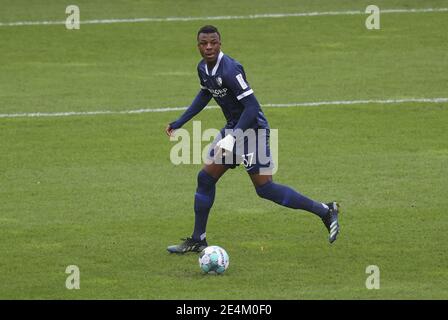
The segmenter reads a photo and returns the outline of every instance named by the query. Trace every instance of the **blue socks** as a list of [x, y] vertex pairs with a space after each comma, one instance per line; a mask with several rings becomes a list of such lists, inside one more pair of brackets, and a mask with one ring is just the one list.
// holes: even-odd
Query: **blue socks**
[[256, 191], [259, 196], [277, 203], [283, 206], [289, 207], [289, 208], [306, 210], [315, 214], [322, 218], [328, 213], [328, 206], [322, 203], [316, 202], [304, 196], [287, 186], [281, 185], [271, 181], [259, 187], [256, 187]]
[[[313, 213], [322, 218], [328, 213], [329, 208], [324, 203], [316, 202], [304, 196], [287, 186], [281, 185], [271, 181], [255, 189], [257, 193], [261, 198], [267, 199], [289, 208], [306, 210]], [[218, 180], [213, 177], [203, 170], [201, 170], [198, 175], [197, 179], [198, 183], [197, 189], [195, 195], [194, 207], [195, 215], [195, 220], [194, 231], [191, 237], [197, 241], [206, 239], [206, 226], [210, 210], [214, 202], [215, 196], [216, 184]]]
[[206, 236], [206, 227], [209, 213], [212, 206], [214, 202], [215, 194], [215, 185], [218, 180], [211, 176], [203, 170], [201, 170], [198, 175], [197, 179], [198, 183], [197, 189], [195, 195], [194, 207], [195, 215], [195, 222], [194, 231], [192, 237], [195, 240], [204, 240]]

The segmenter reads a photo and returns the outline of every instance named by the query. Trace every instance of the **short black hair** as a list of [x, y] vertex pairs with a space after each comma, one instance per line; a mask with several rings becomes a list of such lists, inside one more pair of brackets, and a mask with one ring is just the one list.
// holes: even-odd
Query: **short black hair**
[[199, 34], [204, 33], [217, 33], [219, 37], [220, 41], [221, 40], [221, 36], [218, 30], [215, 26], [211, 25], [206, 25], [202, 27], [201, 27], [198, 32], [197, 35], [197, 39], [199, 36]]

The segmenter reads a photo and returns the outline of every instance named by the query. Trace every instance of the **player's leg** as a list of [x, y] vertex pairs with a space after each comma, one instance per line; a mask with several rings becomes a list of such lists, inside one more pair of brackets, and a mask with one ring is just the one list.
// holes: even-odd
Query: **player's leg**
[[229, 166], [222, 164], [213, 163], [209, 164], [205, 164], [203, 168], [202, 167], [202, 171], [205, 171], [207, 174], [211, 176], [217, 180], [230, 168]]
[[329, 208], [325, 203], [317, 202], [299, 193], [290, 187], [288, 186], [279, 184], [274, 182], [271, 175], [262, 175], [258, 173], [254, 173], [249, 175], [255, 187], [257, 194], [262, 198], [270, 200], [284, 206], [295, 209], [302, 209], [313, 213], [322, 218], [328, 213]]
[[223, 136], [225, 129], [221, 129], [220, 134], [216, 136], [214, 141], [210, 146], [207, 155], [207, 160], [204, 166], [197, 176], [197, 187], [194, 200], [195, 222], [192, 236], [185, 239], [181, 244], [170, 246], [166, 249], [172, 253], [184, 253], [189, 251], [198, 252], [202, 251], [207, 246], [206, 237], [206, 228], [209, 212], [214, 202], [215, 194], [215, 185], [219, 179], [231, 166], [225, 165], [221, 162], [216, 161], [214, 151], [216, 145]]
[[267, 199], [289, 208], [306, 210], [315, 214], [321, 218], [329, 233], [329, 242], [331, 243], [335, 241], [340, 229], [338, 221], [338, 205], [335, 201], [327, 204], [315, 201], [301, 194], [288, 186], [274, 183], [271, 175], [262, 175], [258, 173], [254, 173], [249, 176], [253, 183], [257, 193], [262, 198]]
[[225, 165], [223, 161], [217, 161], [215, 154], [215, 147], [218, 142], [224, 135], [224, 129], [222, 129], [219, 135], [215, 138], [208, 151], [207, 162], [199, 173], [197, 180], [197, 187], [195, 195], [194, 207], [195, 215], [195, 221], [194, 230], [191, 238], [195, 241], [201, 242], [206, 246], [206, 226], [210, 210], [214, 202], [216, 185], [217, 182], [220, 178], [230, 167], [229, 165]]
[[325, 204], [313, 200], [299, 193], [288, 186], [275, 183], [270, 175], [262, 175], [255, 173], [250, 175], [251, 179], [255, 187], [257, 194], [261, 197], [272, 201], [284, 206], [295, 209], [302, 209], [313, 213], [320, 217], [322, 220], [329, 233], [329, 242], [332, 243], [335, 241], [340, 230], [338, 219], [339, 207], [337, 202], [333, 202]]
[[222, 164], [211, 163], [213, 164], [206, 164], [200, 172], [199, 172], [197, 180], [197, 187], [195, 195], [194, 207], [195, 215], [195, 221], [194, 230], [192, 235], [192, 239], [198, 241], [205, 241], [206, 235], [206, 226], [210, 210], [214, 202], [215, 196], [216, 184], [219, 179], [229, 168], [229, 167]]
[[329, 240], [331, 244], [335, 240], [339, 231], [338, 216], [338, 206], [336, 202], [329, 203], [327, 204], [315, 201], [305, 196], [288, 186], [275, 183], [272, 177], [273, 162], [271, 156], [269, 140], [270, 134], [269, 130], [258, 130], [256, 137], [256, 149], [252, 148], [255, 155], [256, 162], [246, 166], [246, 169], [255, 187], [257, 194], [261, 197], [272, 201], [284, 206], [295, 209], [300, 209], [308, 211], [315, 214], [321, 218], [330, 233]]
[[210, 163], [212, 164], [206, 164], [198, 174], [197, 179], [197, 186], [194, 203], [195, 219], [194, 230], [191, 237], [185, 239], [181, 244], [170, 246], [166, 249], [171, 253], [185, 253], [190, 251], [195, 252], [200, 252], [208, 245], [206, 241], [206, 226], [210, 210], [214, 202], [215, 194], [216, 184], [219, 179], [229, 168], [229, 167], [222, 164]]
[[329, 208], [326, 204], [314, 201], [299, 193], [290, 187], [273, 182], [272, 174], [273, 164], [269, 145], [270, 134], [270, 130], [258, 130], [255, 136], [255, 142], [247, 140], [245, 148], [245, 151], [250, 149], [255, 156], [251, 158], [256, 161], [242, 161], [255, 187], [257, 194], [261, 197], [272, 201], [284, 206], [296, 209], [302, 209], [313, 213], [322, 218], [327, 215]]

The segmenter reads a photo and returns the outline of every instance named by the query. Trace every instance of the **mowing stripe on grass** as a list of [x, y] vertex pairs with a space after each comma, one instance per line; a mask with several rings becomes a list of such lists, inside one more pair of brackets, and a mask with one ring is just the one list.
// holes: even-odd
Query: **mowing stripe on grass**
[[[271, 104], [262, 104], [262, 108], [276, 108], [299, 107], [308, 107], [332, 105], [338, 105], [342, 106], [347, 105], [370, 104], [390, 104], [413, 103], [448, 103], [448, 98], [411, 98], [409, 99], [394, 99], [372, 100], [356, 100], [334, 101], [307, 102], [299, 103]], [[149, 108], [132, 110], [116, 111], [101, 110], [97, 111], [75, 112], [65, 112], [43, 113], [39, 112], [33, 113], [24, 113], [0, 114], [0, 118], [38, 117], [57, 117], [80, 116], [109, 115], [126, 114], [157, 113], [163, 112], [180, 111], [186, 110], [188, 107], [168, 107], [164, 108]], [[205, 108], [207, 109], [217, 109], [219, 106], [212, 105]]]
[[[159, 18], [153, 17], [121, 19], [107, 19], [85, 20], [80, 21], [81, 24], [104, 24], [127, 23], [160, 22], [181, 22], [196, 21], [219, 20], [239, 20], [256, 19], [277, 18], [300, 17], [325, 16], [350, 15], [354, 15], [367, 14], [363, 11], [353, 10], [351, 11], [337, 11], [315, 12], [289, 13], [273, 13], [233, 16], [217, 16], [195, 17], [169, 17]], [[65, 25], [66, 21], [28, 21], [6, 22], [0, 22], [0, 27], [26, 26], [35, 25]], [[384, 9], [379, 12], [383, 13], [420, 13], [443, 12], [448, 12], [448, 8], [423, 8], [419, 9]]]

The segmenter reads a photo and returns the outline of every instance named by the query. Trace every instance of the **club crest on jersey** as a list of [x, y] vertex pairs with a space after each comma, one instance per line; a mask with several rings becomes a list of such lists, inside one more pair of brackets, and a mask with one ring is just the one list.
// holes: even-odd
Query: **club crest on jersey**
[[216, 76], [216, 81], [219, 87], [220, 86], [221, 88], [222, 84], [222, 78], [218, 76], [217, 78]]

